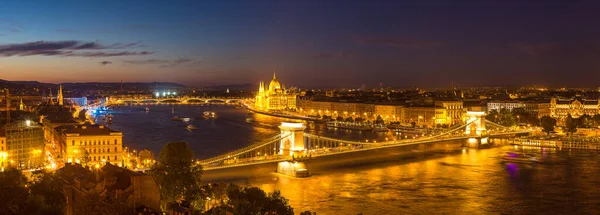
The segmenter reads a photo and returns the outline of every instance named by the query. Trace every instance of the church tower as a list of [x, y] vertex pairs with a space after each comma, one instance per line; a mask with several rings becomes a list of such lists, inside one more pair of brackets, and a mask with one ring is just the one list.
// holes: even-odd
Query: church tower
[[62, 85], [59, 85], [59, 90], [57, 99], [58, 101], [58, 105], [63, 106], [63, 92]]
[[50, 90], [48, 101], [49, 106], [50, 105], [54, 105], [53, 97], [51, 87]]
[[23, 111], [24, 109], [24, 104], [21, 96], [20, 101], [19, 110]]

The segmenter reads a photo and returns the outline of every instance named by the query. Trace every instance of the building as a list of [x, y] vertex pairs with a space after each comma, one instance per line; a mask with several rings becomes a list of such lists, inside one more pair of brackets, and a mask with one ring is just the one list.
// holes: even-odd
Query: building
[[487, 103], [487, 111], [490, 112], [496, 110], [494, 111], [500, 112], [501, 109], [505, 109], [509, 111], [511, 111], [515, 108], [524, 108], [525, 106], [526, 105], [521, 102], [517, 101], [492, 101]]
[[7, 154], [6, 141], [6, 134], [4, 129], [0, 129], [0, 168], [4, 168], [8, 166]]
[[441, 108], [437, 108], [432, 105], [418, 105], [414, 106], [410, 106], [406, 108], [402, 117], [402, 122], [407, 123], [414, 123], [418, 126], [432, 127], [438, 124], [445, 124], [445, 119], [441, 118], [437, 118], [441, 115], [445, 115], [445, 110]]
[[322, 101], [306, 99], [298, 99], [298, 112], [304, 115], [315, 116], [330, 116], [334, 118], [339, 117], [350, 118], [361, 118], [369, 120], [376, 117], [376, 104], [370, 103], [347, 102], [335, 101]]
[[404, 106], [395, 104], [376, 104], [375, 107], [375, 116], [379, 116], [387, 122], [391, 122], [400, 121], [403, 114], [404, 108]]
[[60, 134], [59, 145], [65, 146], [64, 157], [67, 163], [79, 163], [84, 162], [85, 154], [87, 152], [89, 161], [88, 165], [103, 165], [106, 163], [114, 163], [118, 165], [122, 165], [122, 132], [113, 130], [102, 125], [82, 124], [84, 125], [74, 125], [60, 126], [55, 129]]
[[66, 166], [58, 170], [57, 174], [63, 178], [66, 182], [62, 189], [66, 199], [65, 215], [71, 215], [75, 214], [76, 209], [88, 195], [95, 194], [114, 199], [123, 203], [131, 208], [148, 207], [158, 211], [160, 208], [160, 191], [157, 184], [154, 181], [152, 177], [140, 172], [135, 172], [114, 165], [108, 164], [95, 171], [92, 171], [77, 164], [67, 164]]
[[6, 164], [22, 169], [31, 169], [45, 166], [46, 157], [44, 153], [45, 144], [43, 127], [39, 124], [33, 121], [26, 120], [24, 121], [19, 121], [7, 124], [5, 127], [5, 138], [0, 138], [0, 142], [4, 142], [0, 149], [4, 148], [2, 157], [6, 157], [5, 160]]
[[578, 98], [572, 99], [564, 99], [552, 98], [550, 102], [550, 115], [561, 120], [565, 119], [569, 114], [574, 118], [577, 118], [585, 114], [592, 116], [600, 113], [600, 100], [591, 100]]
[[435, 101], [436, 111], [436, 124], [445, 124], [452, 125], [462, 123], [465, 112], [463, 105], [463, 101]]
[[296, 110], [296, 94], [287, 91], [284, 86], [281, 85], [277, 79], [274, 72], [273, 77], [267, 89], [264, 84], [264, 82], [260, 82], [258, 92], [255, 99], [255, 108], [262, 110], [269, 111], [292, 110]]

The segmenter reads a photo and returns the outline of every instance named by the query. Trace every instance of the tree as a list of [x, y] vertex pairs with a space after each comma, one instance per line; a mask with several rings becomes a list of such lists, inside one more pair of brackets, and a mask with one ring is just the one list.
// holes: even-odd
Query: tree
[[566, 132], [570, 135], [571, 135], [576, 132], [577, 132], [577, 125], [575, 121], [569, 113], [567, 116], [567, 117], [565, 125]]
[[202, 171], [202, 167], [193, 163], [194, 153], [186, 142], [173, 142], [165, 145], [161, 150], [159, 154], [158, 161], [152, 166], [151, 173], [155, 181], [159, 186], [163, 207], [167, 203], [183, 199], [186, 200], [196, 200], [198, 192], [196, 192], [200, 185]]
[[264, 191], [257, 187], [241, 187], [231, 183], [226, 189], [226, 199], [221, 200], [220, 204], [212, 208], [203, 214], [222, 214], [231, 213], [236, 215], [239, 214], [267, 214], [290, 215], [294, 215], [293, 208], [288, 204], [288, 200], [282, 196], [279, 191], [275, 191], [272, 193], [267, 194]]
[[337, 118], [336, 116], [336, 121], [344, 121], [344, 118], [340, 116], [338, 116]]
[[155, 157], [153, 152], [147, 149], [144, 149], [139, 152], [139, 160], [142, 164], [146, 168], [153, 164], [155, 160]]
[[4, 172], [0, 172], [0, 185], [2, 188], [0, 194], [0, 214], [12, 215], [15, 214], [23, 214], [27, 206], [26, 201], [28, 197], [28, 189], [25, 187], [27, 183], [26, 177], [22, 175], [21, 171], [14, 168], [7, 168]]
[[554, 128], [556, 125], [556, 119], [553, 118], [549, 116], [543, 116], [540, 121], [544, 132], [546, 132], [548, 136], [551, 132], [554, 132]]
[[80, 154], [79, 159], [82, 164], [84, 164], [84, 166], [88, 166], [87, 165], [90, 161], [91, 160], [89, 152], [86, 150], [82, 150], [84, 151]]
[[375, 124], [384, 124], [384, 121], [382, 117], [380, 116], [382, 115], [378, 115], [375, 121]]
[[132, 214], [134, 209], [129, 207], [125, 204], [123, 200], [116, 199], [108, 196], [104, 196], [97, 193], [90, 193], [85, 195], [78, 199], [78, 203], [74, 206], [74, 214], [97, 215], [111, 214], [112, 215], [127, 215]]
[[344, 120], [347, 122], [354, 122], [354, 119], [352, 117], [348, 117]]
[[37, 195], [43, 197], [43, 202], [45, 205], [52, 206], [56, 212], [60, 214], [64, 213], [64, 208], [66, 204], [66, 199], [63, 194], [63, 190], [64, 180], [55, 173], [49, 172], [42, 170], [33, 173], [33, 181], [30, 186], [31, 192], [30, 190], [31, 195]]

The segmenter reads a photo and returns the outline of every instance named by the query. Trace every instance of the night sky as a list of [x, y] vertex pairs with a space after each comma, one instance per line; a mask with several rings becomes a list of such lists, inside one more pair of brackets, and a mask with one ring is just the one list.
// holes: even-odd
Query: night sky
[[34, 80], [53, 83], [68, 82], [170, 81], [195, 86], [253, 83], [271, 78], [273, 71], [277, 71], [278, 79], [287, 86], [310, 87], [351, 87], [384, 85], [399, 87], [449, 87], [453, 81], [457, 86], [508, 85], [535, 84], [553, 86], [600, 87], [600, 1], [473, 1], [462, 0], [436, 1], [339, 1], [327, 0], [289, 1], [95, 1], [2, 0], [0, 4], [0, 79], [15, 80]]

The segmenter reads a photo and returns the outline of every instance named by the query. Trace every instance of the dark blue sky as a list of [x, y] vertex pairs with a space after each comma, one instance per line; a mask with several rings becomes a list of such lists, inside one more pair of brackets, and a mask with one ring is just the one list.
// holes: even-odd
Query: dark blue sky
[[539, 84], [555, 86], [600, 86], [600, 30], [598, 26], [600, 6], [598, 1], [314, 1], [95, 1], [41, 1], [4, 0], [0, 6], [0, 78], [12, 80], [37, 80], [51, 82], [94, 81], [171, 81], [193, 86], [251, 83], [270, 79], [272, 72], [277, 71], [279, 79], [288, 86], [311, 87], [341, 87], [376, 86], [380, 81], [389, 86], [446, 87], [453, 81], [462, 86]]

